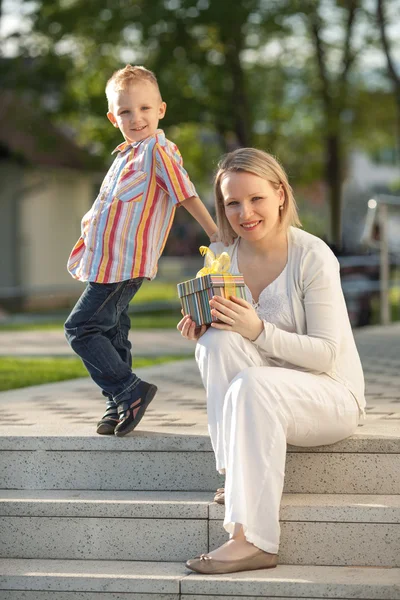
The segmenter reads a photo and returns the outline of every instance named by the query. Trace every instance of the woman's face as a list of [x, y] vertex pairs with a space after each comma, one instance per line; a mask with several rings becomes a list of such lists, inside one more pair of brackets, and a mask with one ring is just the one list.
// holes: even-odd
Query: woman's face
[[270, 182], [254, 174], [247, 172], [228, 172], [222, 177], [220, 186], [224, 202], [226, 216], [232, 228], [237, 235], [249, 241], [259, 241], [276, 233], [280, 223], [280, 205], [283, 205], [284, 197], [282, 186], [277, 191]]

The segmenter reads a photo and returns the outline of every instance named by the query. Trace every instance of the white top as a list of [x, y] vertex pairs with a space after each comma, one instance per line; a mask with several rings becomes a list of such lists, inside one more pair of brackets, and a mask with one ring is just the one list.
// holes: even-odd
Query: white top
[[[246, 298], [248, 302], [252, 304], [260, 319], [273, 323], [278, 328], [292, 333], [296, 331], [288, 296], [287, 275], [287, 264], [277, 278], [261, 291], [258, 302], [254, 302], [250, 289], [245, 285]], [[295, 365], [291, 364], [284, 360], [268, 356], [262, 349], [258, 349], [262, 354], [265, 361], [268, 366], [277, 366], [285, 368], [292, 368], [300, 370], [305, 370]], [[232, 254], [231, 267], [231, 273], [239, 273], [237, 252], [238, 244], [235, 242]]]
[[[293, 326], [293, 330], [281, 327], [281, 316], [271, 318], [271, 314], [260, 314], [264, 324], [264, 330], [254, 342], [268, 357], [281, 360], [303, 370], [320, 374], [324, 373], [345, 385], [355, 397], [362, 412], [365, 406], [363, 371], [354, 339], [341, 286], [338, 261], [328, 246], [320, 239], [298, 228], [290, 227], [288, 231], [288, 259], [286, 267], [278, 278], [261, 293], [259, 301], [264, 305], [263, 296], [279, 289], [270, 286], [280, 286], [286, 278], [286, 292]], [[221, 242], [215, 243], [210, 246], [214, 253], [219, 254], [224, 251], [230, 255], [233, 266], [237, 269], [236, 251], [237, 241], [226, 248]], [[288, 323], [286, 316], [283, 321]]]
[[[288, 296], [287, 277], [287, 264], [277, 278], [261, 291], [258, 302], [254, 302], [250, 289], [245, 285], [246, 298], [248, 302], [252, 304], [260, 318], [274, 324], [281, 329], [291, 332], [296, 331]], [[239, 273], [237, 253], [238, 244], [235, 242], [232, 254], [231, 265], [231, 273]]]

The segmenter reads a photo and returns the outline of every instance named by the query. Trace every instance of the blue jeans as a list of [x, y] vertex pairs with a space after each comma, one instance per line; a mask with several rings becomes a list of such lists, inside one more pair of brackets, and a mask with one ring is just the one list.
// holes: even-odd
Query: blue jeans
[[130, 319], [128, 315], [129, 303], [141, 286], [144, 278], [140, 277], [120, 282], [107, 284], [89, 282], [85, 290], [72, 311], [65, 324], [65, 335], [71, 347], [82, 360], [94, 382], [102, 389], [104, 395], [108, 398], [107, 407], [112, 406], [131, 399], [133, 392], [140, 380], [132, 371], [131, 343], [128, 338], [130, 327]]

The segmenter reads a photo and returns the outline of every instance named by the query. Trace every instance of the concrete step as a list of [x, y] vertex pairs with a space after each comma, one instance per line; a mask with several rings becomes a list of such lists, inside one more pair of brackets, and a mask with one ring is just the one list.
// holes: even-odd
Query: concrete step
[[0, 529], [1, 533], [0, 548], [0, 557], [33, 558], [51, 558], [105, 560], [184, 561], [194, 552], [198, 554], [208, 549], [208, 506], [213, 497], [209, 493], [127, 492], [76, 492], [72, 491], [40, 492], [6, 492], [0, 492]]
[[[147, 432], [139, 432], [125, 438], [93, 436], [72, 437], [0, 436], [0, 479], [5, 489], [37, 489], [201, 491], [210, 491], [221, 485], [221, 478], [215, 471], [214, 457], [209, 439], [206, 435], [166, 434]], [[400, 471], [400, 436], [392, 433], [385, 435], [385, 428], [375, 431], [372, 435], [362, 431], [348, 439], [333, 445], [314, 448], [288, 447], [285, 483], [285, 491], [292, 493], [400, 494], [400, 479], [392, 474]]]
[[398, 600], [400, 596], [400, 569], [292, 566], [279, 565], [276, 569], [255, 571], [228, 575], [203, 576], [190, 573], [182, 563], [133, 562], [127, 561], [87, 561], [29, 560], [2, 559], [0, 563], [0, 587], [2, 600], [70, 600], [72, 596], [76, 600], [214, 600], [218, 598], [230, 598], [230, 600], [279, 599], [315, 600], [330, 599]]
[[[375, 495], [283, 494], [280, 513], [281, 539], [279, 554], [281, 564], [303, 565], [350, 566], [400, 567], [400, 495]], [[209, 547], [215, 549], [229, 538], [222, 526], [224, 515], [224, 507], [214, 503], [209, 506]]]
[[[33, 491], [0, 491], [0, 557], [106, 560], [111, 557], [116, 560], [185, 561], [188, 557], [215, 548], [226, 541], [227, 536], [223, 529], [224, 507], [211, 502], [213, 496], [208, 493], [146, 492]], [[284, 494], [281, 507], [281, 529], [280, 564], [295, 564], [348, 566], [352, 565], [400, 567], [400, 496], [322, 495]]]

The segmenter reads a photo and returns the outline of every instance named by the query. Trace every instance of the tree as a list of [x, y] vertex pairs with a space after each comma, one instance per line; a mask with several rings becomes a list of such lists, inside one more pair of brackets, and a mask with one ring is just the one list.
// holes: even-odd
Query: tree
[[[353, 40], [357, 9], [359, 4], [358, 0], [349, 0], [340, 7], [343, 13], [343, 39], [341, 51], [341, 57], [338, 62], [337, 72], [333, 73], [330, 67], [331, 59], [328, 45], [324, 38], [324, 33], [329, 25], [322, 17], [318, 8], [313, 2], [306, 16], [307, 25], [313, 45], [318, 77], [315, 88], [321, 102], [324, 122], [322, 135], [325, 149], [325, 176], [328, 188], [331, 222], [331, 239], [339, 249], [342, 244], [342, 187], [344, 164], [343, 141], [343, 114], [348, 104], [350, 71], [353, 66], [356, 55], [353, 45]], [[335, 42], [335, 52], [339, 50], [339, 43]]]
[[[64, 82], [57, 95], [53, 89], [54, 118], [75, 128], [81, 139], [106, 155], [117, 139], [104, 118], [105, 108], [104, 85], [111, 72], [125, 62], [143, 63], [155, 70], [168, 103], [168, 110], [163, 126], [189, 144], [204, 145], [203, 132], [219, 144], [221, 152], [245, 145], [256, 145], [278, 155], [297, 182], [319, 177], [322, 169], [329, 188], [329, 203], [331, 211], [331, 240], [341, 245], [341, 189], [346, 151], [349, 141], [348, 120], [353, 88], [359, 86], [354, 76], [357, 52], [354, 32], [356, 22], [360, 21], [362, 0], [241, 0], [235, 3], [228, 0], [70, 0], [40, 0], [35, 5], [25, 0], [32, 8], [32, 34], [21, 40], [22, 56], [35, 56], [36, 90], [47, 89], [52, 80]], [[199, 147], [191, 154], [205, 173], [210, 173], [215, 166], [215, 153], [200, 152]], [[42, 76], [53, 71], [53, 76], [41, 81]]]
[[[151, 48], [149, 61], [158, 75], [164, 89], [178, 82], [181, 92], [174, 86], [174, 97], [170, 114], [180, 114], [182, 105], [182, 94], [193, 105], [187, 116], [197, 122], [212, 122], [220, 137], [222, 148], [226, 151], [238, 146], [250, 146], [253, 141], [253, 105], [248, 96], [249, 74], [242, 57], [249, 46], [248, 37], [256, 30], [263, 28], [277, 34], [283, 28], [273, 20], [280, 9], [274, 2], [267, 4], [259, 0], [247, 0], [233, 3], [223, 0], [216, 2], [186, 0], [178, 1], [153, 0], [150, 11], [144, 11], [140, 20], [142, 44]], [[257, 23], [252, 23], [255, 15], [259, 18]]]
[[397, 107], [397, 117], [396, 121], [397, 139], [397, 161], [400, 165], [400, 73], [397, 72], [396, 63], [393, 54], [392, 45], [387, 32], [388, 21], [386, 11], [386, 5], [385, 0], [377, 0], [377, 11], [376, 11], [382, 47], [386, 58], [387, 72], [388, 76], [392, 83], [394, 95]]

